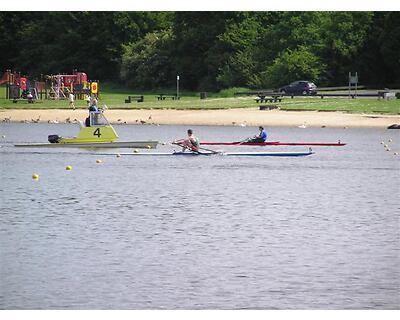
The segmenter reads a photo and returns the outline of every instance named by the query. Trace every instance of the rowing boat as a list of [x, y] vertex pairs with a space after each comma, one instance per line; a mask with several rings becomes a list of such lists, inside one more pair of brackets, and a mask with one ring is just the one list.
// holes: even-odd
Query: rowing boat
[[342, 143], [339, 141], [336, 143], [314, 142], [282, 142], [278, 141], [258, 142], [248, 142], [244, 141], [228, 142], [215, 142], [203, 141], [199, 143], [202, 145], [217, 145], [248, 146], [345, 146], [346, 144], [347, 143]]
[[308, 156], [315, 153], [311, 151], [305, 152], [197, 152], [146, 152], [124, 153], [95, 153], [98, 155], [112, 155], [117, 156], [115, 155], [128, 156], [210, 156], [214, 155], [229, 156], [236, 156], [240, 157], [242, 156], [247, 157], [251, 156], [264, 157], [291, 157]]

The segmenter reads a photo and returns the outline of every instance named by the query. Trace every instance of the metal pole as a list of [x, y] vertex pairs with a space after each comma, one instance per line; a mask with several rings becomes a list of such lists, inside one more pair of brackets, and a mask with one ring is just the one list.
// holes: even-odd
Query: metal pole
[[350, 98], [351, 92], [351, 72], [349, 72], [349, 76], [348, 81], [349, 81], [348, 90], [348, 98]]
[[358, 78], [358, 74], [356, 71], [355, 75], [356, 79], [355, 84], [355, 95], [357, 99], [357, 92]]
[[180, 78], [178, 74], [177, 76], [177, 93], [176, 94], [178, 100], [179, 98], [179, 80]]

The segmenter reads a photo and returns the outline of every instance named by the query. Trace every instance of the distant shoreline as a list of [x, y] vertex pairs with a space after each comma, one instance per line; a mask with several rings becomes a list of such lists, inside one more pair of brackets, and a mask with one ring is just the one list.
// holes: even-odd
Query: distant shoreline
[[[259, 126], [257, 125], [272, 126], [297, 127], [297, 126], [316, 127], [328, 127], [341, 128], [339, 127], [358, 128], [362, 127], [369, 128], [386, 128], [391, 125], [400, 123], [400, 115], [370, 114], [355, 114], [339, 112], [295, 111], [283, 111], [279, 110], [261, 111], [257, 108], [238, 108], [237, 109], [203, 110], [146, 109], [126, 110], [120, 110], [110, 109], [105, 112], [107, 119], [113, 124], [193, 125]], [[87, 110], [78, 109], [74, 110], [64, 109], [0, 109], [0, 121], [16, 123], [24, 122], [29, 123], [35, 122], [44, 123], [66, 123], [80, 121], [84, 121], [88, 114]]]

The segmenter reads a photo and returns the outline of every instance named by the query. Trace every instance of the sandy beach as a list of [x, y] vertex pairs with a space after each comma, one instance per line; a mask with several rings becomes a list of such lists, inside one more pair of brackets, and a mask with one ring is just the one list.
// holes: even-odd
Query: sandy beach
[[[278, 110], [262, 111], [257, 108], [246, 108], [244, 109], [202, 110], [147, 109], [131, 110], [107, 110], [105, 114], [108, 120], [114, 124], [157, 124], [180, 125], [230, 125], [253, 126], [261, 125], [268, 126], [297, 126], [304, 125], [308, 127], [360, 127], [385, 128], [393, 124], [400, 123], [400, 115], [364, 114], [353, 114], [340, 112], [294, 111], [282, 111]], [[84, 121], [88, 114], [87, 110], [38, 109], [39, 110], [3, 109], [0, 112], [0, 120], [3, 122], [42, 122], [61, 123], [79, 121]]]

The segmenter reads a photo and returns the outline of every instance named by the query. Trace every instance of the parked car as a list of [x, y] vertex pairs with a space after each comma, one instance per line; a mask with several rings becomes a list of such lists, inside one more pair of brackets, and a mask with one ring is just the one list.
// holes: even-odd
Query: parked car
[[296, 94], [311, 95], [315, 95], [317, 92], [317, 87], [314, 83], [307, 81], [295, 81], [290, 84], [280, 88], [279, 92], [287, 94]]

